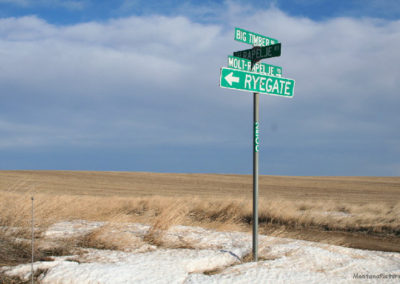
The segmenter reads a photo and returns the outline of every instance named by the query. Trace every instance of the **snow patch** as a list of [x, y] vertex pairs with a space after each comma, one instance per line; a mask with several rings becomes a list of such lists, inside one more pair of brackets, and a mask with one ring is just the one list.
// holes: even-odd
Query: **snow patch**
[[44, 234], [44, 237], [48, 239], [53, 238], [68, 238], [80, 236], [87, 234], [93, 231], [98, 228], [102, 227], [106, 222], [91, 222], [83, 220], [75, 220], [73, 221], [69, 221], [61, 222], [54, 224], [48, 228]]
[[[395, 274], [400, 276], [400, 253], [360, 250], [325, 244], [277, 237], [259, 236], [259, 257], [265, 260], [255, 263], [242, 263], [241, 259], [251, 251], [251, 234], [237, 232], [219, 232], [196, 227], [176, 226], [171, 228], [162, 235], [163, 243], [174, 245], [179, 244], [190, 244], [191, 249], [185, 248], [158, 248], [153, 246], [151, 251], [142, 248], [149, 245], [144, 243], [134, 251], [121, 251], [90, 249], [82, 249], [79, 255], [66, 257], [54, 257], [54, 262], [35, 262], [35, 269], [46, 269], [47, 273], [40, 278], [41, 283], [181, 283], [373, 283], [382, 283], [382, 279], [355, 279], [354, 274]], [[72, 227], [75, 235], [89, 232], [105, 224], [100, 222], [75, 221], [58, 223], [50, 228], [47, 235], [54, 239], [65, 235]], [[142, 240], [150, 227], [140, 224], [122, 224], [111, 230], [115, 234], [122, 233]], [[13, 267], [6, 267], [2, 269], [8, 275], [30, 279], [30, 264]], [[397, 280], [388, 280], [387, 283], [393, 283]]]

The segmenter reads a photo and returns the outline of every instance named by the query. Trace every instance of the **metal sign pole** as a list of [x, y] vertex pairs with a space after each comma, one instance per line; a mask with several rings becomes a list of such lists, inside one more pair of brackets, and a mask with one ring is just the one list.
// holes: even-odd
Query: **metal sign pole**
[[32, 225], [31, 232], [32, 236], [31, 237], [31, 278], [32, 284], [34, 283], [34, 273], [33, 269], [34, 257], [34, 198], [32, 195], [31, 199], [32, 203], [32, 221], [31, 227]]
[[288, 97], [293, 97], [294, 93], [295, 80], [281, 77], [282, 68], [277, 66], [257, 63], [262, 59], [281, 56], [281, 44], [275, 39], [258, 34], [239, 28], [235, 28], [235, 40], [253, 45], [253, 48], [234, 52], [233, 55], [228, 57], [228, 68], [221, 67], [220, 80], [220, 87], [225, 88], [239, 90], [248, 92], [252, 92], [254, 96], [253, 116], [253, 225], [252, 246], [253, 260], [258, 261], [258, 179], [259, 123], [259, 93]]
[[259, 140], [259, 93], [254, 93], [253, 114], [253, 123], [254, 121], [253, 128], [253, 245], [253, 261], [258, 261], [258, 162]]

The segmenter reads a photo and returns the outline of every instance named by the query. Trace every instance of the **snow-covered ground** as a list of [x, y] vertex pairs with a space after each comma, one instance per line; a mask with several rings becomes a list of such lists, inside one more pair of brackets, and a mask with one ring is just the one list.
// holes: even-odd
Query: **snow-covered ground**
[[[240, 283], [400, 283], [400, 254], [375, 251], [360, 250], [318, 243], [283, 238], [259, 236], [259, 262], [242, 262], [243, 257], [251, 253], [251, 234], [237, 232], [218, 232], [197, 227], [177, 226], [170, 228], [163, 236], [164, 249], [145, 243], [143, 239], [150, 226], [139, 224], [124, 224], [114, 228], [110, 226], [103, 232], [105, 238], [122, 239], [126, 245], [125, 251], [82, 249], [78, 255], [55, 257], [53, 261], [34, 262], [34, 269], [47, 270], [40, 279], [42, 283]], [[54, 243], [61, 238], [79, 236], [106, 225], [101, 222], [75, 221], [58, 223], [49, 228], [45, 235], [47, 242]], [[29, 280], [31, 268], [30, 263], [18, 266], [1, 268], [10, 276], [19, 276]]]

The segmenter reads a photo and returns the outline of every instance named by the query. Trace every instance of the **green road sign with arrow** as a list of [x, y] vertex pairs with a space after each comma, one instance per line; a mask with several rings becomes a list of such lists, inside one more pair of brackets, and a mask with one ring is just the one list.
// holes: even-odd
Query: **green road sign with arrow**
[[295, 81], [291, 79], [284, 78], [272, 76], [251, 72], [244, 71], [228, 68], [223, 67], [221, 70], [220, 82], [220, 86], [224, 88], [234, 89], [251, 92], [255, 92], [273, 95], [289, 97], [293, 97]]

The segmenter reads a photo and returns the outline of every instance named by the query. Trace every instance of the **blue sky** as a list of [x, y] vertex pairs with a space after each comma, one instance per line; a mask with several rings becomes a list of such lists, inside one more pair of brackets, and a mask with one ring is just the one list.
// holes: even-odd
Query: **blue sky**
[[17, 17], [29, 15], [36, 15], [54, 24], [71, 24], [90, 21], [102, 21], [112, 18], [158, 14], [172, 17], [182, 15], [197, 21], [207, 23], [211, 21], [220, 22], [221, 15], [226, 11], [227, 4], [234, 3], [244, 10], [250, 11], [266, 9], [273, 7], [277, 8], [292, 16], [307, 17], [316, 20], [324, 20], [334, 17], [370, 17], [397, 20], [400, 13], [400, 6], [397, 0], [355, 0], [351, 1], [345, 0], [330, 1], [326, 0], [311, 0], [307, 1], [299, 0], [251, 1], [253, 0], [223, 1], [200, 0], [194, 1], [157, 1], [135, 0], [117, 0], [113, 1], [95, 0], [0, 0], [0, 17]]
[[260, 99], [260, 173], [279, 175], [400, 175], [400, 99], [398, 95], [400, 72], [400, 4], [396, 1], [166, 1], [118, 1], [0, 0], [0, 158], [0, 169], [114, 170], [121, 171], [252, 173], [252, 98], [250, 93], [223, 89], [218, 86], [220, 67], [227, 65], [227, 56], [234, 51], [248, 48], [246, 44], [233, 41], [234, 28], [239, 27], [279, 39], [282, 44], [282, 56], [263, 61], [283, 67], [283, 76], [296, 80], [295, 97], [291, 99], [263, 95]]

